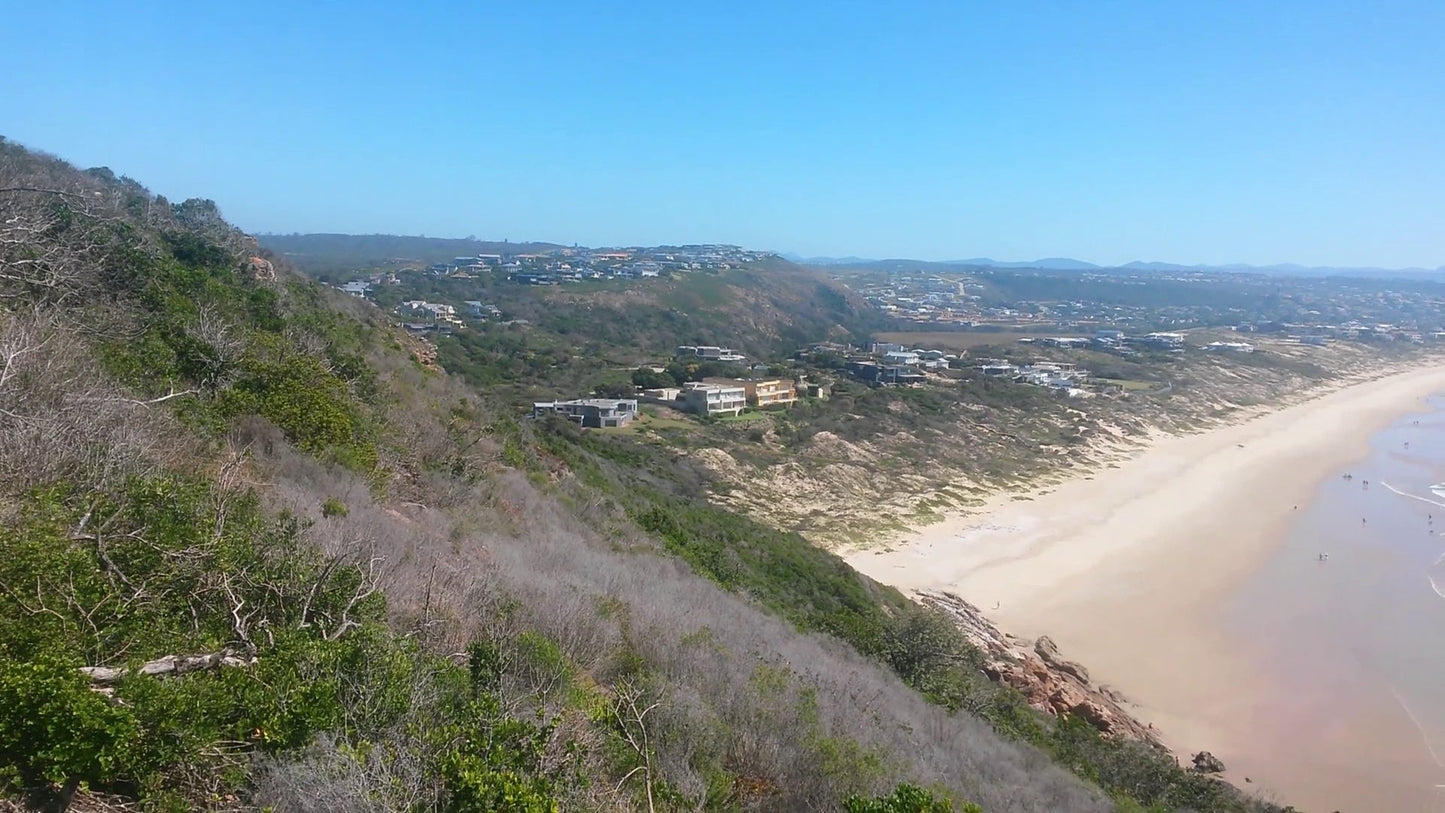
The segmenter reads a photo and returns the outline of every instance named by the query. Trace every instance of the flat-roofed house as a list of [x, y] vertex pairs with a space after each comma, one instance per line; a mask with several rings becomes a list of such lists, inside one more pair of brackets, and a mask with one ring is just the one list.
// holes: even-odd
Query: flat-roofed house
[[633, 399], [611, 399], [589, 398], [564, 401], [534, 402], [532, 417], [539, 418], [551, 415], [559, 415], [585, 427], [597, 428], [625, 426], [637, 417], [637, 401]]
[[684, 409], [697, 414], [710, 415], [738, 415], [747, 404], [746, 391], [743, 387], [734, 385], [712, 384], [700, 382], [689, 382], [682, 391], [680, 398]]
[[793, 380], [784, 378], [756, 380], [743, 380], [711, 378], [703, 382], [708, 384], [743, 388], [747, 405], [762, 408], [774, 406], [789, 406], [798, 400], [797, 390]]

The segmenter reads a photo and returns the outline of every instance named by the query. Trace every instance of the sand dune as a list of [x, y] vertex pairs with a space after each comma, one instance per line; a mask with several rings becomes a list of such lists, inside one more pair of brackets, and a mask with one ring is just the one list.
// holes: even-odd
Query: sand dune
[[[1432, 366], [1349, 386], [1251, 420], [1193, 435], [1160, 438], [1126, 462], [1036, 493], [999, 495], [981, 510], [921, 529], [891, 550], [855, 552], [848, 561], [870, 576], [903, 589], [948, 589], [986, 609], [1002, 628], [1023, 636], [1051, 635], [1068, 657], [1081, 661], [1103, 682], [1114, 685], [1136, 702], [1140, 718], [1153, 722], [1178, 752], [1207, 748], [1229, 761], [1232, 754], [1258, 777], [1272, 768], [1250, 748], [1255, 718], [1266, 694], [1245, 658], [1237, 657], [1243, 643], [1216, 623], [1224, 601], [1278, 547], [1295, 507], [1305, 504], [1321, 481], [1366, 455], [1370, 436], [1401, 416], [1424, 409], [1424, 397], [1445, 391], [1445, 366]], [[1308, 775], [1282, 770], [1275, 786], [1288, 802], [1309, 804]]]

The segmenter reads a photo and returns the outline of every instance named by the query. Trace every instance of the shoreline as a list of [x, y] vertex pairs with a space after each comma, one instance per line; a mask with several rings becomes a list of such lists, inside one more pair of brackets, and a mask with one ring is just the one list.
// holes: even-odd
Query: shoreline
[[[919, 528], [886, 550], [858, 550], [844, 556], [851, 565], [872, 578], [910, 592], [935, 589], [956, 593], [979, 607], [988, 619], [1010, 633], [1031, 638], [1048, 634], [1066, 654], [1130, 698], [1130, 712], [1159, 731], [1166, 746], [1182, 757], [1207, 749], [1230, 763], [1230, 756], [1247, 752], [1251, 723], [1267, 693], [1264, 677], [1251, 671], [1244, 644], [1218, 623], [1231, 592], [1257, 571], [1283, 543], [1290, 519], [1324, 480], [1368, 453], [1370, 437], [1398, 418], [1424, 408], [1423, 398], [1445, 390], [1445, 361], [1429, 359], [1422, 366], [1365, 380], [1345, 380], [1308, 398], [1197, 433], [1153, 438], [1128, 458], [1027, 492], [998, 492], [977, 509]], [[1226, 774], [1269, 779], [1269, 765], [1245, 763]], [[1291, 788], [1269, 782], [1293, 802]]]

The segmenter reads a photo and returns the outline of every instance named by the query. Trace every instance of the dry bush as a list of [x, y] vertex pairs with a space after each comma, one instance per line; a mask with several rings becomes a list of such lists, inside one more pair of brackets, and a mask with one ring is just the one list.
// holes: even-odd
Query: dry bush
[[105, 378], [79, 336], [31, 313], [0, 313], [0, 500], [12, 500], [41, 485], [65, 478], [84, 491], [107, 491], [130, 476], [176, 464], [191, 447], [166, 411], [156, 404], [137, 400]]
[[[399, 624], [420, 634], [439, 652], [458, 655], [477, 637], [510, 645], [531, 629], [557, 642], [572, 663], [605, 683], [626, 678], [639, 662], [658, 705], [648, 717], [658, 776], [700, 804], [709, 785], [698, 766], [720, 756], [722, 768], [745, 779], [736, 790], [737, 800], [754, 809], [834, 810], [841, 794], [879, 793], [904, 780], [953, 788], [992, 811], [1105, 810], [1109, 803], [1032, 747], [1003, 741], [984, 723], [928, 703], [882, 665], [864, 658], [839, 640], [801, 632], [767, 611], [701, 578], [640, 535], [623, 541], [605, 537], [515, 471], [466, 486], [471, 497], [444, 512], [422, 505], [385, 506], [356, 475], [320, 466], [274, 438], [269, 446], [253, 437], [253, 450], [270, 449], [256, 458], [277, 504], [317, 520], [311, 532], [323, 546], [365, 532], [373, 554], [387, 557], [386, 589]], [[558, 688], [562, 675], [532, 668], [514, 655], [500, 690], [509, 708], [520, 714], [543, 698], [551, 719], [567, 720]], [[593, 787], [576, 810], [626, 804], [626, 794], [641, 792], [635, 778], [619, 797]], [[321, 517], [320, 502], [335, 495], [348, 505], [345, 517]], [[497, 503], [523, 520], [513, 530], [496, 519]], [[456, 537], [457, 525], [480, 530]]]
[[278, 813], [329, 813], [336, 811], [363, 813], [393, 810], [376, 793], [384, 784], [384, 778], [377, 776], [376, 765], [370, 766], [353, 752], [339, 748], [333, 738], [323, 737], [299, 754], [257, 759], [251, 774], [251, 801], [257, 806], [274, 810]]

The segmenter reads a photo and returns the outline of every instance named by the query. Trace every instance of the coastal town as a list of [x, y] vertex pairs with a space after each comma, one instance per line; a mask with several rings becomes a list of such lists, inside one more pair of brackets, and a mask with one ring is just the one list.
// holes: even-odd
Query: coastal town
[[1359, 341], [1420, 343], [1444, 339], [1440, 313], [1445, 303], [1431, 287], [1395, 286], [1387, 291], [1361, 280], [1211, 272], [1063, 272], [989, 269], [985, 270], [923, 272], [831, 271], [873, 305], [899, 321], [923, 327], [1030, 332], [1086, 331], [1091, 338], [1102, 337], [1095, 331], [1166, 332], [1205, 327], [1228, 327], [1239, 332], [1281, 335], [1310, 343], [1339, 339]]
[[[1445, 341], [1433, 289], [1394, 291], [1388, 297], [1361, 283], [1179, 272], [1079, 273], [1068, 278], [1073, 296], [1066, 299], [1018, 298], [1045, 282], [1054, 287], [1063, 274], [1039, 271], [889, 272], [831, 269], [830, 276], [895, 329], [855, 341], [828, 340], [752, 353], [720, 343], [680, 345], [661, 357], [629, 349], [636, 361], [621, 366], [629, 381], [570, 390], [553, 386], [548, 398], [529, 400], [531, 418], [559, 416], [586, 428], [627, 428], [649, 408], [702, 419], [736, 418], [752, 411], [786, 409], [801, 401], [825, 399], [841, 380], [882, 388], [945, 387], [973, 378], [1043, 389], [1066, 399], [1112, 398], [1172, 389], [1170, 377], [1140, 380], [1114, 371], [1110, 357], [1140, 369], [1166, 367], [1165, 358], [1186, 353], [1231, 356], [1276, 353], [1288, 346], [1324, 348], [1334, 342], [1419, 345]], [[387, 308], [396, 325], [430, 343], [462, 333], [506, 331], [519, 337], [536, 336], [539, 328], [521, 313], [540, 291], [559, 286], [592, 283], [582, 300], [608, 292], [646, 297], [660, 285], [689, 285], [688, 277], [719, 279], [777, 257], [733, 246], [710, 245], [619, 249], [560, 248], [546, 253], [459, 255], [446, 262], [400, 264], [335, 284], [339, 290]], [[1168, 300], [1170, 293], [1218, 288], [1221, 294], [1185, 304]]]

